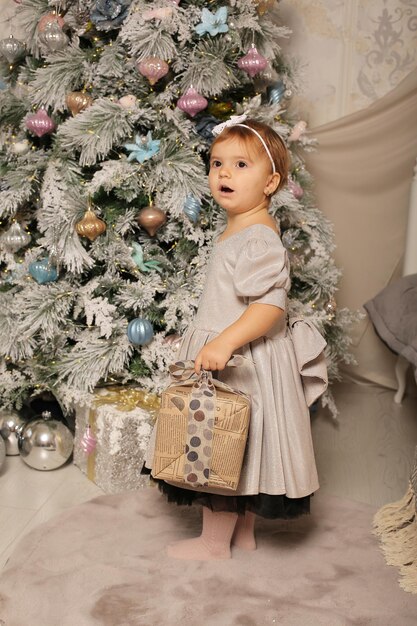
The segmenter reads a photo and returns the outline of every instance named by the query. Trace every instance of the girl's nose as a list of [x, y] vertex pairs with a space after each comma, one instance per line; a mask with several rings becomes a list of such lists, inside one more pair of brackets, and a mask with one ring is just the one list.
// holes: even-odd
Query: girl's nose
[[230, 172], [228, 168], [224, 165], [222, 165], [219, 173], [220, 177], [226, 177], [230, 175]]

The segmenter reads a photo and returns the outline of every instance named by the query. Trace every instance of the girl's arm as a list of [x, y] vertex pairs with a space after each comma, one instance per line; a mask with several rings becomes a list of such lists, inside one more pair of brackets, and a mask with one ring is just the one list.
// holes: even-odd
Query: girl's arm
[[201, 369], [212, 370], [223, 370], [234, 351], [246, 344], [266, 334], [278, 321], [281, 317], [285, 315], [285, 311], [277, 306], [267, 304], [253, 303], [246, 310], [237, 321], [229, 326], [213, 340], [206, 344], [200, 351], [195, 360], [195, 372], [200, 373]]

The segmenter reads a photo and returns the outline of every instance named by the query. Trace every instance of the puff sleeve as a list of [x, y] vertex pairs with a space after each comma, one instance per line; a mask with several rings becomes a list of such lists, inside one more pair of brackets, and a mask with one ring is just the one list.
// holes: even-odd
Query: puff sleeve
[[272, 241], [261, 238], [250, 238], [243, 246], [237, 259], [233, 276], [234, 288], [237, 296], [244, 298], [248, 304], [257, 303], [273, 305], [286, 310], [287, 294], [290, 288], [289, 265], [287, 252], [278, 237]]

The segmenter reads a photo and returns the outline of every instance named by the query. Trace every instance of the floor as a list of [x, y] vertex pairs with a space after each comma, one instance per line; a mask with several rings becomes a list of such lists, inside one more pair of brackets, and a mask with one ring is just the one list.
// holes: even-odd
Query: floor
[[69, 462], [64, 466], [52, 471], [38, 471], [28, 467], [19, 456], [7, 456], [4, 464], [0, 472], [0, 569], [2, 569], [19, 540], [30, 530], [39, 524], [44, 522], [65, 509], [89, 500], [99, 495], [103, 495], [103, 491], [85, 477], [78, 468]]
[[[323, 410], [319, 410], [312, 418], [312, 430], [320, 483], [321, 493], [350, 499], [376, 506], [400, 499], [406, 491], [417, 440], [417, 398], [412, 390], [405, 397], [401, 406], [393, 403], [393, 391], [377, 387], [368, 387], [340, 383], [334, 386], [334, 394], [340, 413], [337, 422]], [[65, 509], [102, 495], [103, 491], [85, 477], [79, 469], [70, 462], [54, 471], [37, 471], [26, 465], [19, 456], [8, 456], [0, 472], [0, 569], [2, 569], [17, 543], [28, 531]]]

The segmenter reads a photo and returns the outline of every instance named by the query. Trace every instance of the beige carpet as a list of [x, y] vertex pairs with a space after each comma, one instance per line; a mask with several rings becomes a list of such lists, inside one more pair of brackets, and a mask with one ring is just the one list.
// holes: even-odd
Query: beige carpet
[[169, 560], [164, 553], [164, 545], [173, 540], [197, 534], [200, 510], [168, 505], [155, 488], [119, 495], [103, 496], [68, 510], [29, 533], [21, 542], [0, 576], [0, 624], [12, 626], [255, 626], [278, 624], [285, 626], [415, 626], [417, 622], [417, 597], [401, 590], [397, 582], [397, 570], [386, 565], [370, 528], [375, 508], [318, 493], [312, 500], [312, 514], [294, 522], [260, 521], [258, 531], [259, 550], [251, 554], [235, 549], [231, 561], [203, 563]]

